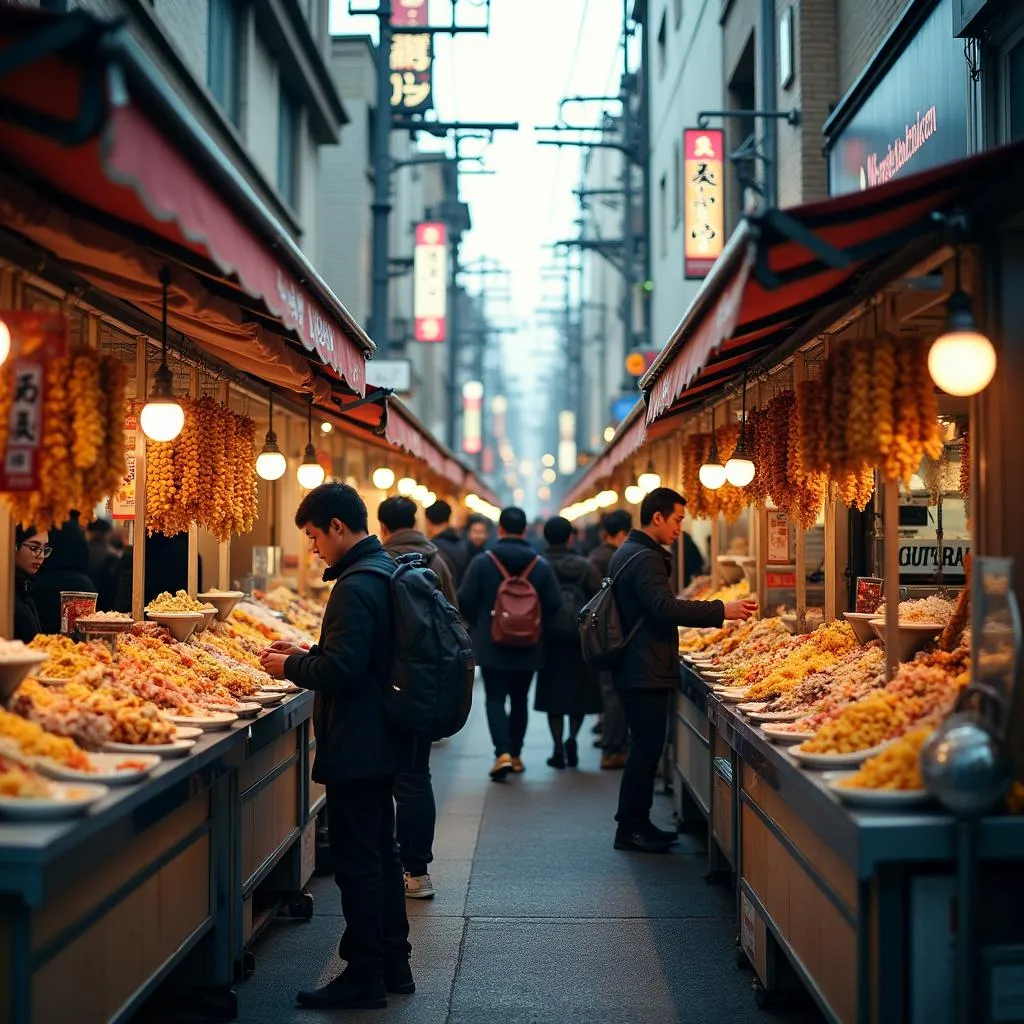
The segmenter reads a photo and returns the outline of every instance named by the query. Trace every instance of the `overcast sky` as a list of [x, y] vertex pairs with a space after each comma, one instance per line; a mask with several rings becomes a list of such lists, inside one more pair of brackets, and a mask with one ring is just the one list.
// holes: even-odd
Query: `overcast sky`
[[[620, 46], [622, 0], [492, 0], [490, 35], [436, 36], [434, 98], [438, 116], [445, 121], [520, 121], [518, 133], [501, 132], [486, 150], [486, 167], [496, 172], [492, 177], [463, 176], [461, 194], [471, 207], [474, 228], [466, 237], [463, 249], [466, 263], [481, 255], [499, 259], [512, 271], [513, 304], [492, 306], [496, 314], [506, 309], [513, 318], [526, 320], [526, 337], [505, 340], [507, 356], [552, 347], [554, 335], [534, 322], [534, 309], [554, 301], [559, 284], [541, 281], [541, 268], [551, 260], [543, 246], [572, 236], [579, 208], [571, 190], [579, 186], [582, 149], [538, 146], [534, 126], [555, 123], [561, 98], [566, 95], [604, 95], [617, 93], [622, 62]], [[377, 17], [348, 14], [349, 0], [332, 0], [331, 32], [376, 35]], [[429, 0], [431, 25], [450, 24], [451, 0]], [[459, 0], [459, 23], [480, 23], [483, 6], [475, 0]], [[592, 105], [566, 112], [581, 124], [598, 121], [600, 107]], [[529, 388], [546, 375], [535, 359], [524, 384]], [[374, 9], [377, 0], [352, 0], [352, 6]]]

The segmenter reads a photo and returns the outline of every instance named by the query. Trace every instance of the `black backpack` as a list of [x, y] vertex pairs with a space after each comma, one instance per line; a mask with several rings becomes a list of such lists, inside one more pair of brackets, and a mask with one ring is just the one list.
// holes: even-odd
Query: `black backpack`
[[600, 591], [583, 607], [578, 616], [578, 630], [584, 662], [602, 671], [610, 671], [616, 667], [646, 618], [641, 617], [627, 636], [623, 636], [620, 614], [614, 594], [614, 584], [630, 564], [644, 552], [637, 552], [622, 565], [613, 578], [604, 578]]
[[561, 606], [558, 612], [544, 627], [545, 634], [548, 638], [563, 641], [575, 641], [579, 639], [579, 622], [581, 610], [586, 603], [586, 596], [583, 585], [590, 571], [589, 563], [584, 563], [577, 579], [563, 578], [557, 565], [553, 564], [558, 580], [561, 599]]
[[385, 692], [385, 716], [394, 729], [431, 742], [456, 734], [465, 724], [471, 711], [475, 669], [471, 643], [459, 613], [442, 594], [438, 578], [418, 552], [397, 557], [395, 571], [390, 573], [382, 567], [356, 565], [338, 578], [358, 572], [370, 572], [390, 578], [393, 606], [393, 658], [391, 687]]

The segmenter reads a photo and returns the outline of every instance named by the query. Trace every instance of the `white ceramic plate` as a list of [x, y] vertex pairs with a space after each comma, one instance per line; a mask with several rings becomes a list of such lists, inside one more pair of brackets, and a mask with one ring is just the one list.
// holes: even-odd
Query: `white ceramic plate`
[[843, 780], [853, 777], [853, 772], [827, 772], [822, 777], [828, 789], [835, 794], [840, 801], [851, 806], [882, 809], [892, 809], [922, 805], [930, 802], [931, 796], [926, 789], [914, 790], [889, 790], [861, 788], [852, 788], [840, 785]]
[[172, 743], [155, 745], [108, 742], [103, 745], [103, 750], [112, 753], [135, 755], [140, 754], [151, 754], [164, 758], [175, 758], [182, 757], [189, 753], [195, 745], [195, 740], [182, 740], [176, 738]]
[[93, 804], [107, 795], [109, 791], [107, 786], [93, 783], [52, 783], [52, 794], [51, 798], [25, 798], [0, 796], [0, 814], [12, 819], [26, 821], [42, 821], [57, 820], [77, 816], [84, 813]]
[[193, 740], [197, 739], [203, 735], [203, 730], [195, 727], [177, 725], [174, 734], [176, 740]]
[[[119, 755], [110, 753], [91, 753], [88, 758], [97, 771], [85, 772], [67, 767], [49, 759], [41, 758], [36, 760], [35, 767], [42, 773], [52, 778], [61, 780], [114, 785], [129, 785], [143, 780], [159, 764], [161, 759], [155, 755], [145, 754]], [[120, 767], [130, 761], [133, 767]]]
[[263, 710], [263, 706], [257, 702], [253, 701], [251, 702], [247, 701], [239, 704], [234, 713], [240, 718], [251, 718], [255, 717]]
[[746, 702], [738, 705], [737, 710], [746, 715], [749, 715], [759, 713], [767, 706], [767, 702]]
[[800, 743], [813, 738], [814, 733], [786, 731], [781, 729], [777, 726], [767, 724], [762, 726], [762, 731], [768, 740], [778, 745], [792, 745]]
[[262, 685], [262, 692], [269, 693], [279, 693], [286, 694], [298, 692], [302, 689], [289, 681], [275, 681], [275, 682]]
[[851, 767], [857, 767], [869, 758], [880, 752], [886, 744], [881, 744], [869, 749], [849, 753], [837, 754], [826, 754], [808, 753], [801, 750], [802, 745], [791, 748], [790, 753], [805, 768], [820, 769]]
[[202, 713], [192, 716], [165, 715], [164, 717], [178, 726], [191, 726], [207, 731], [216, 731], [226, 729], [238, 720], [238, 715], [232, 712], [223, 712], [203, 711]]
[[726, 687], [715, 689], [715, 694], [719, 699], [725, 703], [739, 703], [744, 702], [747, 692], [747, 687]]
[[788, 712], [773, 712], [751, 713], [749, 715], [751, 721], [758, 724], [765, 723], [781, 723], [798, 721], [800, 719], [806, 717], [806, 713], [798, 711], [790, 711]]
[[278, 692], [270, 692], [262, 690], [260, 692], [247, 698], [251, 702], [259, 703], [262, 707], [268, 707], [273, 706], [282, 702], [284, 698], [285, 694]]

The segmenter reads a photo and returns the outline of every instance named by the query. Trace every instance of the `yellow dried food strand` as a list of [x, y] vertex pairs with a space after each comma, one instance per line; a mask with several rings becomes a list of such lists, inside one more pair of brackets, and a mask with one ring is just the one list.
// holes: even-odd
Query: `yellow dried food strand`
[[98, 489], [102, 492], [101, 499], [114, 493], [126, 473], [124, 420], [127, 410], [126, 396], [127, 378], [127, 368], [114, 357], [104, 356], [101, 362], [101, 375], [104, 398], [105, 437], [101, 471]]
[[827, 415], [826, 447], [828, 464], [832, 474], [837, 475], [847, 463], [845, 422], [848, 414], [850, 399], [849, 380], [850, 372], [849, 349], [847, 345], [838, 345], [830, 356], [826, 363], [824, 382], [826, 391]]
[[894, 436], [894, 402], [898, 367], [895, 352], [895, 340], [891, 334], [885, 333], [875, 339], [873, 347], [872, 370], [872, 406], [877, 444], [878, 460], [872, 460], [872, 464], [877, 464], [886, 459], [890, 452]]
[[827, 425], [825, 413], [825, 391], [823, 381], [814, 379], [799, 381], [796, 388], [798, 430], [801, 464], [802, 470], [806, 473], [826, 473], [828, 468], [826, 443]]
[[72, 421], [71, 442], [73, 465], [79, 469], [92, 469], [99, 461], [104, 442], [103, 395], [99, 379], [99, 360], [95, 353], [88, 349], [77, 349], [72, 355], [72, 366], [68, 387]]
[[970, 442], [969, 431], [966, 426], [961, 435], [960, 444], [959, 494], [966, 500], [970, 495]]
[[848, 473], [852, 467], [877, 460], [877, 447], [872, 412], [872, 396], [873, 390], [871, 348], [871, 343], [863, 338], [847, 342], [850, 373], [848, 385], [849, 397], [848, 409], [845, 419], [845, 457], [839, 466]]

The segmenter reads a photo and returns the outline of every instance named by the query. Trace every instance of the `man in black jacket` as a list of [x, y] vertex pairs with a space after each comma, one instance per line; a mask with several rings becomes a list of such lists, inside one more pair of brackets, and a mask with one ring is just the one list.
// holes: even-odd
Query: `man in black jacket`
[[470, 551], [466, 541], [451, 524], [452, 508], [446, 501], [438, 501], [426, 509], [425, 515], [427, 520], [427, 534], [436, 547], [450, 570], [456, 591], [461, 584], [470, 560]]
[[679, 682], [678, 627], [720, 627], [726, 619], [746, 620], [758, 610], [753, 599], [724, 603], [677, 600], [669, 584], [671, 560], [664, 547], [675, 544], [680, 535], [686, 500], [669, 488], [658, 488], [646, 496], [641, 507], [641, 530], [633, 530], [610, 562], [610, 576], [619, 574], [614, 589], [623, 629], [627, 634], [640, 625], [614, 672], [614, 683], [624, 706], [632, 741], [620, 789], [615, 849], [654, 853], [666, 853], [676, 834], [656, 828], [650, 820], [656, 771], [664, 747], [672, 691]]
[[[543, 666], [543, 641], [528, 647], [499, 646], [491, 636], [492, 613], [503, 576], [492, 558], [480, 555], [471, 562], [458, 595], [461, 611], [470, 628], [476, 662], [480, 666], [485, 683], [487, 716], [496, 758], [489, 775], [495, 781], [502, 781], [511, 773], [520, 774], [525, 770], [521, 758], [528, 717], [528, 693], [535, 672]], [[512, 577], [522, 574], [530, 567], [528, 580], [538, 594], [543, 620], [556, 615], [561, 607], [561, 592], [553, 570], [545, 559], [535, 554], [526, 538], [527, 518], [520, 508], [507, 508], [500, 514], [499, 539], [491, 553]], [[506, 711], [506, 700], [510, 705], [510, 712]]]
[[339, 977], [316, 991], [298, 993], [299, 1005], [327, 1008], [380, 1008], [386, 1006], [386, 992], [409, 994], [416, 990], [411, 972], [402, 865], [395, 836], [395, 814], [392, 794], [396, 775], [411, 768], [412, 739], [391, 729], [384, 717], [382, 692], [391, 682], [393, 614], [389, 579], [373, 570], [394, 571], [394, 563], [376, 538], [368, 535], [367, 508], [356, 491], [347, 485], [332, 483], [313, 489], [301, 502], [294, 521], [308, 536], [315, 553], [329, 565], [322, 578], [336, 582], [325, 610], [319, 643], [305, 651], [280, 641], [262, 653], [261, 664], [274, 678], [286, 678], [315, 693], [313, 721], [317, 745], [312, 778], [326, 786], [329, 836], [346, 925], [338, 953], [349, 965]]

